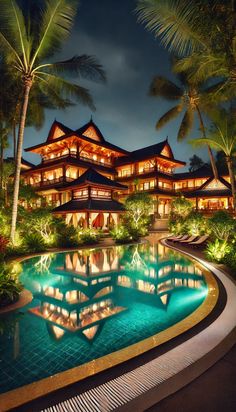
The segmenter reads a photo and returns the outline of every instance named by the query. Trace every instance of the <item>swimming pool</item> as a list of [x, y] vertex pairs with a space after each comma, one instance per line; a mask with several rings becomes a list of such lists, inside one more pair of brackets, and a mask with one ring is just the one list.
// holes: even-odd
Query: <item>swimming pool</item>
[[33, 301], [22, 309], [10, 314], [0, 316], [0, 394], [84, 364], [127, 347], [165, 330], [193, 313], [204, 301], [208, 292], [208, 286], [201, 268], [185, 257], [166, 248], [159, 243], [151, 243], [95, 249], [89, 249], [44, 255], [26, 260], [22, 264], [21, 282], [33, 293]]

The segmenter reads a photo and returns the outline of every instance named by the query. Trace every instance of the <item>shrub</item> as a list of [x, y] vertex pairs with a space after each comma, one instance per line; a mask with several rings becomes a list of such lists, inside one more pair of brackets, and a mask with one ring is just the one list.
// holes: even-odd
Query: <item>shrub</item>
[[207, 222], [206, 220], [201, 213], [194, 211], [192, 211], [187, 217], [185, 220], [185, 224], [186, 232], [191, 235], [195, 235], [198, 236], [202, 234], [205, 234], [207, 230]]
[[20, 293], [23, 287], [22, 286], [18, 279], [18, 273], [14, 269], [14, 265], [10, 265], [2, 264], [0, 266], [0, 306], [4, 306], [14, 302], [18, 299]]
[[67, 225], [64, 221], [58, 221], [57, 224], [56, 232], [55, 237], [55, 245], [58, 247], [75, 247], [79, 245], [77, 230], [72, 226]]
[[174, 201], [172, 203], [172, 212], [176, 215], [180, 216], [181, 217], [185, 217], [192, 211], [193, 207], [192, 203], [183, 196], [181, 196], [174, 199]]
[[136, 235], [134, 230], [132, 234], [128, 229], [128, 228], [123, 225], [117, 225], [110, 233], [113, 239], [118, 243], [125, 244], [123, 243], [128, 243], [132, 241], [137, 240], [139, 236], [138, 236], [136, 232]]
[[208, 226], [210, 231], [214, 237], [222, 240], [226, 240], [227, 241], [232, 234], [233, 230], [236, 226], [235, 221], [229, 213], [224, 211], [217, 211], [208, 221]]
[[9, 243], [9, 239], [4, 236], [0, 235], [0, 256], [3, 255], [5, 255], [7, 247]]
[[174, 234], [177, 235], [183, 234], [186, 233], [186, 223], [184, 218], [183, 220], [183, 218], [173, 214], [174, 213], [171, 213], [168, 224], [169, 231]]
[[98, 231], [98, 230], [90, 228], [86, 228], [88, 229], [80, 229], [78, 232], [78, 237], [79, 243], [84, 244], [96, 244], [101, 236], [101, 232]]
[[226, 256], [228, 254], [231, 252], [231, 246], [224, 240], [220, 239], [216, 239], [214, 242], [210, 242], [207, 246], [205, 252], [207, 258], [213, 261], [219, 262], [223, 262], [222, 261]]
[[138, 232], [138, 237], [146, 234], [148, 230], [148, 227], [150, 223], [150, 213], [153, 207], [153, 201], [150, 195], [144, 192], [142, 193], [134, 193], [127, 197], [126, 202], [125, 201], [126, 213], [123, 219], [124, 224], [128, 229], [129, 233], [134, 232], [133, 234]]
[[231, 248], [230, 252], [225, 255], [222, 260], [221, 263], [223, 263], [233, 270], [234, 277], [235, 277], [236, 265], [236, 249], [235, 245]]
[[30, 233], [24, 236], [24, 248], [26, 252], [42, 252], [46, 250], [46, 246], [44, 240], [40, 234], [36, 233]]

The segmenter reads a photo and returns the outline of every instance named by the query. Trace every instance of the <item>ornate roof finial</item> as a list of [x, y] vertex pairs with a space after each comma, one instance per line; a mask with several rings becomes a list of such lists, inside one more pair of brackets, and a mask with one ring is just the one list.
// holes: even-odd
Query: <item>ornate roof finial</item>
[[93, 118], [91, 113], [91, 117], [90, 122], [93, 122]]
[[168, 136], [167, 134], [166, 140], [168, 143]]

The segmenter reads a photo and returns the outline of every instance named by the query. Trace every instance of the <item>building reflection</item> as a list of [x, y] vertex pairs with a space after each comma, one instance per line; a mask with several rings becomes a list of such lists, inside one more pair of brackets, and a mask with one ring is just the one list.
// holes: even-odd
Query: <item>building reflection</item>
[[[34, 279], [34, 297], [40, 305], [28, 310], [33, 314], [45, 320], [50, 336], [58, 340], [71, 333], [76, 334], [92, 342], [102, 330], [103, 325], [113, 317], [124, 316], [126, 311], [132, 308], [133, 302], [142, 302], [149, 305], [154, 305], [163, 310], [167, 310], [172, 294], [184, 288], [199, 289], [205, 286], [204, 278], [201, 269], [179, 255], [173, 255], [170, 251], [160, 244], [141, 244], [122, 247], [115, 247], [100, 249], [83, 250], [56, 255], [56, 259], [51, 259], [47, 271], [47, 276], [51, 281], [40, 281], [40, 275]], [[40, 257], [35, 263], [36, 267], [40, 267]]]

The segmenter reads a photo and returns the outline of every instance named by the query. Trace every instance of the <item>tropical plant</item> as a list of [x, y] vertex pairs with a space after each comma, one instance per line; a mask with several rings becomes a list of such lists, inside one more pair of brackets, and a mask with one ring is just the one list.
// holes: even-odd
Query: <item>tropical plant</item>
[[172, 211], [174, 214], [179, 216], [183, 218], [187, 216], [192, 210], [193, 209], [193, 205], [192, 202], [187, 199], [183, 196], [178, 196], [180, 197], [176, 197], [172, 202]]
[[213, 148], [219, 151], [223, 151], [225, 155], [227, 165], [230, 178], [234, 207], [236, 210], [236, 189], [232, 157], [235, 152], [236, 148], [236, 119], [234, 114], [230, 111], [227, 112], [225, 109], [221, 109], [214, 117], [214, 122], [211, 127], [209, 131], [208, 138], [204, 138], [194, 139], [189, 142], [194, 146], [199, 146], [208, 145]]
[[235, 96], [236, 60], [236, 53], [235, 38], [236, 34], [235, 23], [235, 1], [230, 0], [205, 2], [205, 0], [194, 1], [184, 0], [139, 0], [137, 8], [138, 20], [145, 24], [147, 29], [154, 32], [155, 36], [159, 36], [161, 43], [172, 52], [182, 58], [175, 64], [175, 70], [179, 72], [188, 72], [190, 78], [196, 82], [201, 82], [212, 77], [216, 77], [216, 84], [212, 85], [212, 90], [217, 94], [217, 98], [222, 97], [223, 101]]
[[23, 242], [24, 248], [26, 253], [30, 252], [31, 253], [35, 253], [42, 252], [46, 250], [46, 246], [43, 237], [38, 233], [29, 233], [24, 235]]
[[87, 229], [80, 229], [78, 232], [78, 239], [80, 244], [93, 244], [97, 243], [101, 236], [101, 232], [95, 229], [89, 228], [85, 228]]
[[0, 235], [0, 260], [1, 262], [1, 257], [3, 258], [6, 251], [7, 247], [9, 243], [9, 239], [6, 237], [2, 235]]
[[227, 242], [227, 241], [219, 239], [217, 239], [213, 242], [209, 242], [207, 246], [205, 252], [206, 257], [212, 261], [221, 262], [224, 257], [229, 253], [230, 253], [231, 249], [230, 245]]
[[153, 206], [153, 201], [150, 195], [144, 192], [140, 193], [134, 193], [128, 196], [125, 203], [126, 212], [124, 218], [123, 218], [125, 225], [128, 229], [130, 234], [133, 232], [134, 236], [136, 231], [140, 232], [140, 236], [145, 235], [148, 227], [150, 223], [150, 214], [152, 210]]
[[8, 128], [3, 126], [3, 122], [0, 121], [0, 190], [3, 190], [3, 186], [4, 162], [4, 151], [9, 147], [8, 138], [9, 130]]
[[[205, 86], [201, 83], [192, 82], [188, 80], [186, 75], [183, 74], [178, 77], [182, 86], [180, 86], [162, 76], [156, 76], [153, 80], [150, 87], [150, 95], [156, 97], [163, 97], [167, 100], [177, 102], [177, 104], [165, 113], [158, 121], [155, 128], [159, 129], [172, 119], [184, 112], [184, 113], [178, 132], [177, 139], [180, 141], [188, 136], [188, 135], [193, 128], [194, 122], [194, 114], [196, 114], [198, 118], [200, 127], [203, 137], [206, 137], [206, 132], [202, 114], [202, 112], [210, 114], [212, 111], [212, 107], [211, 88]], [[214, 176], [217, 178], [218, 174], [215, 163], [214, 157], [210, 147], [208, 145], [208, 151]]]
[[131, 241], [135, 240], [137, 239], [133, 239], [132, 236], [126, 226], [122, 225], [117, 225], [115, 228], [110, 231], [110, 233], [112, 237], [115, 241], [117, 243], [123, 244], [133, 242]]
[[228, 241], [229, 239], [234, 233], [236, 226], [235, 220], [233, 218], [228, 212], [224, 211], [217, 211], [208, 221], [208, 226], [210, 231], [212, 235], [212, 237], [222, 240]]
[[171, 213], [169, 217], [168, 224], [169, 232], [175, 235], [186, 234], [187, 230], [186, 225], [185, 218], [182, 217], [178, 215]]
[[74, 226], [70, 226], [66, 224], [63, 220], [59, 219], [57, 219], [56, 228], [55, 241], [55, 245], [58, 247], [75, 247], [79, 245], [78, 235], [77, 231]]
[[0, 37], [0, 49], [6, 62], [12, 69], [16, 78], [22, 82], [23, 93], [20, 120], [18, 134], [18, 140], [12, 214], [11, 238], [13, 242], [16, 227], [18, 198], [20, 182], [20, 172], [24, 131], [30, 93], [32, 88], [36, 83], [44, 95], [49, 89], [57, 96], [66, 96], [73, 97], [85, 104], [93, 108], [93, 102], [88, 90], [77, 84], [73, 84], [59, 75], [77, 74], [75, 75], [98, 80], [105, 80], [104, 72], [101, 67], [97, 62], [95, 58], [85, 55], [81, 56], [75, 56], [65, 61], [60, 61], [55, 63], [51, 63], [47, 60], [60, 50], [61, 44], [67, 38], [71, 31], [72, 26], [77, 10], [78, 0], [48, 0], [43, 4], [40, 12], [32, 17], [30, 8], [29, 13], [24, 14], [18, 5], [15, 0], [0, 0], [1, 13], [0, 16], [0, 24], [1, 28]]
[[0, 307], [3, 306], [10, 304], [17, 300], [21, 291], [23, 287], [19, 281], [19, 273], [15, 273], [14, 269], [14, 265], [9, 265], [1, 262], [0, 267]]
[[204, 163], [202, 159], [198, 156], [194, 154], [189, 160], [189, 171], [192, 172], [197, 170], [204, 165]]
[[193, 211], [189, 213], [189, 214], [185, 220], [185, 222], [186, 232], [190, 234], [191, 235], [199, 236], [203, 234], [206, 234], [207, 226], [207, 221], [200, 212]]

